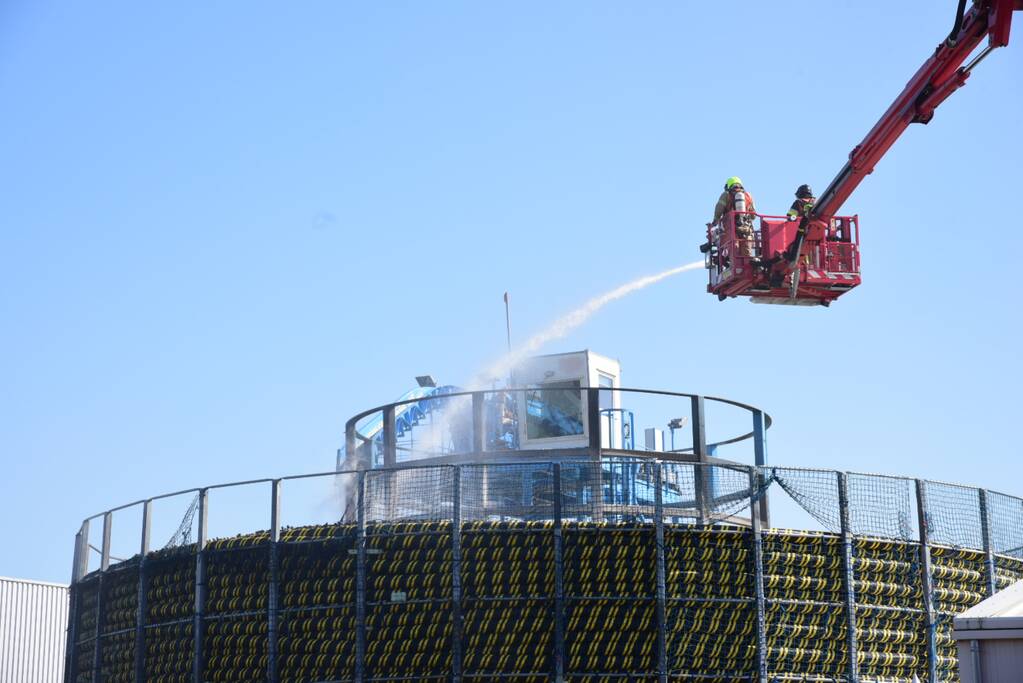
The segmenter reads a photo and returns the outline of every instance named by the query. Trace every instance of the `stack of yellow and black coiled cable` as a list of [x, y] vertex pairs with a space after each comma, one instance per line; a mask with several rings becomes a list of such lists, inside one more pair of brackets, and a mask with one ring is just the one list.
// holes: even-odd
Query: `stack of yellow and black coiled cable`
[[134, 663], [135, 632], [137, 623], [138, 589], [138, 560], [134, 559], [118, 565], [104, 577], [103, 588], [103, 605], [100, 630], [104, 635], [101, 651], [101, 680], [110, 683], [130, 683], [135, 680]]
[[754, 672], [756, 651], [753, 582], [749, 549], [749, 533], [738, 529], [724, 528], [703, 529], [671, 525], [665, 529], [667, 655], [670, 672], [683, 677], [720, 676], [722, 681], [748, 677]]
[[996, 556], [994, 561], [995, 565], [995, 576], [996, 590], [1001, 590], [1018, 581], [1023, 579], [1023, 560], [1014, 557]]
[[269, 586], [269, 535], [266, 531], [232, 538], [214, 540], [207, 547], [203, 679], [212, 683], [228, 683], [263, 680], [268, 673], [268, 621], [267, 617]]
[[96, 628], [98, 616], [99, 576], [96, 572], [83, 578], [78, 584], [75, 589], [78, 595], [78, 614], [70, 617], [76, 620], [75, 668], [73, 680], [77, 683], [91, 683], [94, 677]]
[[768, 674], [774, 676], [797, 670], [808, 675], [831, 679], [843, 678], [847, 669], [846, 623], [841, 539], [832, 535], [785, 532], [768, 532], [763, 535], [765, 613]]
[[[545, 681], [553, 669], [555, 583], [553, 523], [473, 521], [461, 528], [462, 565], [463, 665], [466, 679], [476, 682], [513, 678], [524, 683]], [[566, 675], [571, 681], [654, 680], [657, 666], [656, 571], [657, 548], [652, 524], [566, 523], [563, 528]], [[669, 524], [665, 526], [666, 644], [670, 680], [748, 681], [756, 662], [756, 624], [750, 530], [731, 527], [700, 528]], [[441, 679], [451, 676], [453, 631], [452, 528], [449, 522], [404, 522], [366, 526], [366, 673], [369, 678]], [[356, 666], [356, 527], [351, 523], [284, 529], [278, 551], [278, 676], [285, 683], [352, 680]], [[784, 680], [842, 679], [847, 658], [841, 544], [837, 535], [768, 531], [762, 535], [768, 676]], [[854, 552], [859, 679], [907, 682], [915, 675], [927, 680], [927, 642], [919, 544], [856, 538]], [[222, 683], [266, 680], [271, 549], [265, 532], [208, 544], [203, 680]], [[195, 548], [190, 546], [152, 553], [146, 558], [145, 679], [148, 683], [187, 683], [192, 680], [192, 622], [195, 591]], [[128, 681], [134, 652], [135, 570], [129, 562], [103, 575], [103, 615], [97, 615], [99, 575], [94, 572], [76, 585], [75, 683], [92, 683], [97, 618], [102, 618], [101, 673], [104, 683]], [[986, 566], [981, 552], [932, 546], [932, 598], [938, 621], [939, 679], [954, 680], [948, 619], [986, 595]], [[1000, 588], [1023, 575], [1022, 561], [998, 555], [996, 579]]]
[[653, 524], [637, 525], [625, 523], [598, 522], [566, 525], [564, 529], [564, 576], [566, 600], [566, 670], [575, 674], [600, 673], [608, 669], [630, 675], [641, 675], [656, 671], [656, 548]]
[[926, 619], [923, 610], [923, 596], [919, 550], [916, 544], [890, 540], [856, 539], [854, 543], [854, 560], [859, 671], [862, 679], [886, 679], [910, 681], [914, 674], [925, 680], [927, 671]]
[[953, 679], [958, 666], [957, 647], [952, 635], [953, 620], [955, 616], [987, 597], [985, 555], [981, 550], [957, 549], [940, 546], [932, 546], [930, 554], [933, 592], [932, 597], [936, 620], [936, 641], [938, 657], [937, 667], [941, 681]]
[[147, 604], [144, 666], [146, 683], [188, 683], [192, 678], [193, 642], [193, 627], [192, 620], [195, 596], [195, 547], [190, 545], [156, 552], [148, 556], [145, 568]]
[[542, 683], [553, 669], [554, 597], [554, 539], [552, 522], [502, 522], [474, 521], [463, 525], [461, 537], [464, 635], [464, 678], [469, 681], [492, 681], [497, 674], [511, 674], [524, 683]]
[[356, 528], [354, 524], [327, 524], [290, 528], [282, 531], [279, 553], [279, 625], [278, 648], [279, 654], [278, 673], [281, 683], [310, 683], [314, 681], [344, 680], [353, 678], [355, 657], [356, 547]]
[[366, 530], [367, 560], [366, 570], [367, 630], [366, 671], [369, 677], [410, 676], [418, 680], [447, 677], [451, 669], [452, 615], [452, 526], [446, 521], [381, 523], [369, 525]]

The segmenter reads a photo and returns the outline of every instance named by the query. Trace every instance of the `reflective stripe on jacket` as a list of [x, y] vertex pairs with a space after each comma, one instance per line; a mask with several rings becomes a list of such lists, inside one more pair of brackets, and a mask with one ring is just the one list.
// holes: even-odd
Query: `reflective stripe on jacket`
[[817, 198], [811, 197], [809, 198], [797, 198], [793, 203], [787, 213], [788, 216], [803, 216], [808, 214], [812, 209]]

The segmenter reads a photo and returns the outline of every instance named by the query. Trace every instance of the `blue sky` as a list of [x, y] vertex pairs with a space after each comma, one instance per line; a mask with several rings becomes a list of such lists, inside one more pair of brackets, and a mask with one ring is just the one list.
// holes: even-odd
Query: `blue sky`
[[[80, 4], [8, 1], [0, 11], [0, 187], [0, 371], [0, 496], [1, 574], [66, 581], [74, 531], [87, 514], [155, 493], [215, 482], [330, 469], [346, 417], [401, 395], [418, 373], [460, 383], [504, 348], [502, 292], [511, 291], [513, 334], [519, 341], [589, 297], [641, 275], [692, 261], [724, 178], [739, 173], [763, 210], [782, 214], [802, 181], [820, 190], [952, 24], [955, 3], [901, 2], [742, 3], [723, 12], [715, 3], [354, 3]], [[1023, 48], [1013, 45], [992, 55], [926, 126], [913, 126], [844, 208], [861, 215], [864, 284], [829, 309], [794, 309], [718, 301], [704, 292], [704, 272], [684, 274], [610, 306], [548, 352], [590, 348], [622, 360], [625, 385], [721, 395], [761, 405], [775, 417], [768, 448], [774, 463], [926, 476], [1023, 493], [1018, 428], [1021, 233], [1017, 222], [1020, 175]]]

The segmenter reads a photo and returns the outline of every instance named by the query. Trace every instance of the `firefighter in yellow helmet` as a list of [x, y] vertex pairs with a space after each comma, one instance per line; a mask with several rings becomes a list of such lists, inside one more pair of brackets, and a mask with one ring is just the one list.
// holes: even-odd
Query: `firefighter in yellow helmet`
[[740, 212], [736, 217], [736, 236], [739, 241], [739, 256], [750, 256], [752, 252], [752, 245], [754, 217], [756, 209], [753, 197], [744, 187], [740, 178], [734, 176], [727, 179], [724, 186], [724, 190], [717, 201], [712, 222], [707, 224], [708, 229], [718, 225], [725, 214], [733, 211]]

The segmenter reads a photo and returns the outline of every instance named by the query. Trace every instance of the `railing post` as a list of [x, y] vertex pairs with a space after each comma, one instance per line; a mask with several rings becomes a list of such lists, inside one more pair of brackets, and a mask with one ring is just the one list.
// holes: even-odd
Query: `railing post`
[[337, 470], [357, 468], [361, 469], [366, 466], [359, 462], [358, 455], [358, 447], [354, 423], [350, 422], [346, 424], [345, 433], [345, 461], [337, 466]]
[[106, 512], [103, 516], [103, 527], [102, 536], [100, 573], [97, 584], [96, 621], [95, 629], [94, 652], [93, 683], [100, 683], [102, 679], [101, 663], [102, 649], [102, 623], [104, 616], [105, 605], [104, 584], [105, 574], [109, 570], [112, 526], [112, 512]]
[[77, 620], [79, 613], [79, 590], [77, 583], [80, 578], [79, 571], [81, 562], [80, 555], [83, 551], [83, 526], [76, 534], [73, 555], [73, 564], [69, 589], [69, 618], [66, 630], [66, 636], [64, 664], [64, 682], [73, 683], [73, 671], [76, 662], [75, 647], [77, 636]]
[[75, 569], [75, 582], [79, 581], [88, 573], [89, 555], [90, 520], [86, 519], [83, 523], [80, 530], [81, 540], [80, 551], [78, 555], [78, 563]]
[[668, 672], [666, 634], [667, 627], [666, 618], [666, 575], [665, 538], [663, 518], [663, 496], [662, 463], [655, 462], [654, 490], [655, 512], [656, 574], [656, 598], [657, 638], [657, 663], [659, 683], [667, 683]]
[[199, 491], [197, 513], [198, 517], [197, 530], [195, 581], [193, 623], [193, 658], [192, 683], [203, 683], [204, 673], [204, 642], [205, 624], [204, 619], [207, 588], [206, 583], [206, 550], [208, 526], [208, 489], [203, 488]]
[[486, 450], [485, 417], [485, 404], [483, 392], [474, 392], [472, 395], [472, 435], [473, 441], [472, 450], [476, 453], [481, 453]]
[[553, 463], [553, 470], [554, 530], [553, 528], [555, 593], [554, 603], [554, 683], [564, 683], [565, 677], [565, 606], [563, 552], [562, 487], [561, 463]]
[[[753, 409], [753, 433], [755, 464], [758, 469], [766, 466], [767, 462], [766, 437], [766, 428], [763, 410]], [[770, 527], [769, 500], [767, 488], [762, 491], [760, 498], [760, 516], [762, 526]]]
[[847, 678], [850, 683], [859, 683], [858, 652], [854, 566], [853, 553], [853, 536], [850, 517], [847, 475], [843, 472], [836, 472], [839, 497], [840, 519], [840, 530], [842, 538], [842, 565], [845, 600], [845, 611], [847, 647], [848, 654], [847, 667]]
[[997, 592], [997, 577], [990, 531], [990, 512], [987, 491], [979, 488], [978, 492], [983, 545], [983, 549], [985, 556], [986, 578], [988, 594], [990, 596]]
[[357, 493], [356, 564], [356, 620], [355, 675], [356, 683], [362, 683], [365, 679], [366, 635], [366, 539], [365, 498], [366, 470], [359, 470], [357, 477]]
[[601, 423], [599, 401], [599, 388], [595, 388], [591, 387], [586, 389], [587, 402], [587, 420], [589, 433], [589, 437], [588, 441], [589, 445], [590, 455], [599, 461], [602, 449], [601, 428]]
[[700, 396], [691, 396], [691, 421], [693, 445], [693, 452], [697, 462], [694, 466], [694, 490], [697, 509], [697, 525], [702, 528], [706, 525], [708, 504], [706, 486], [706, 474], [701, 464], [706, 462], [707, 454], [706, 437], [704, 413], [704, 398]]
[[268, 640], [267, 645], [267, 676], [269, 683], [276, 683], [279, 679], [278, 663], [279, 595], [279, 546], [281, 526], [280, 518], [281, 492], [281, 479], [274, 479], [271, 484], [271, 519], [269, 543], [269, 562], [268, 571], [269, 577], [267, 611], [268, 626], [267, 631]]
[[101, 561], [101, 571], [106, 572], [109, 568], [110, 563], [111, 547], [112, 523], [112, 512], [106, 512], [103, 517], [103, 531]]
[[383, 422], [382, 426], [383, 448], [383, 463], [384, 467], [393, 467], [396, 463], [396, 453], [397, 449], [396, 436], [396, 410], [393, 404], [383, 408]]
[[749, 472], [751, 528], [750, 532], [751, 544], [751, 559], [753, 566], [755, 614], [756, 660], [756, 682], [761, 683], [767, 683], [767, 676], [768, 672], [766, 630], [762, 535], [757, 496], [759, 476], [757, 467], [750, 467]]
[[923, 592], [923, 604], [927, 630], [928, 678], [928, 683], [937, 683], [937, 658], [935, 614], [933, 604], [933, 583], [929, 542], [929, 527], [926, 484], [923, 480], [916, 479], [915, 483], [918, 514], [920, 549], [920, 569]]
[[[455, 465], [452, 472], [453, 489], [452, 494], [452, 570], [452, 683], [460, 683], [462, 679], [463, 661], [463, 618], [461, 605], [462, 595], [461, 572], [461, 504], [460, 494], [461, 478], [461, 466]], [[473, 394], [474, 413], [477, 394]]]
[[135, 630], [134, 668], [134, 679], [136, 683], [142, 683], [146, 680], [145, 671], [145, 660], [146, 644], [145, 633], [146, 615], [148, 610], [147, 579], [146, 573], [147, 567], [147, 556], [150, 546], [152, 519], [152, 500], [148, 500], [143, 503], [142, 514], [142, 529], [140, 541], [140, 557], [138, 566], [137, 593], [137, 608]]

